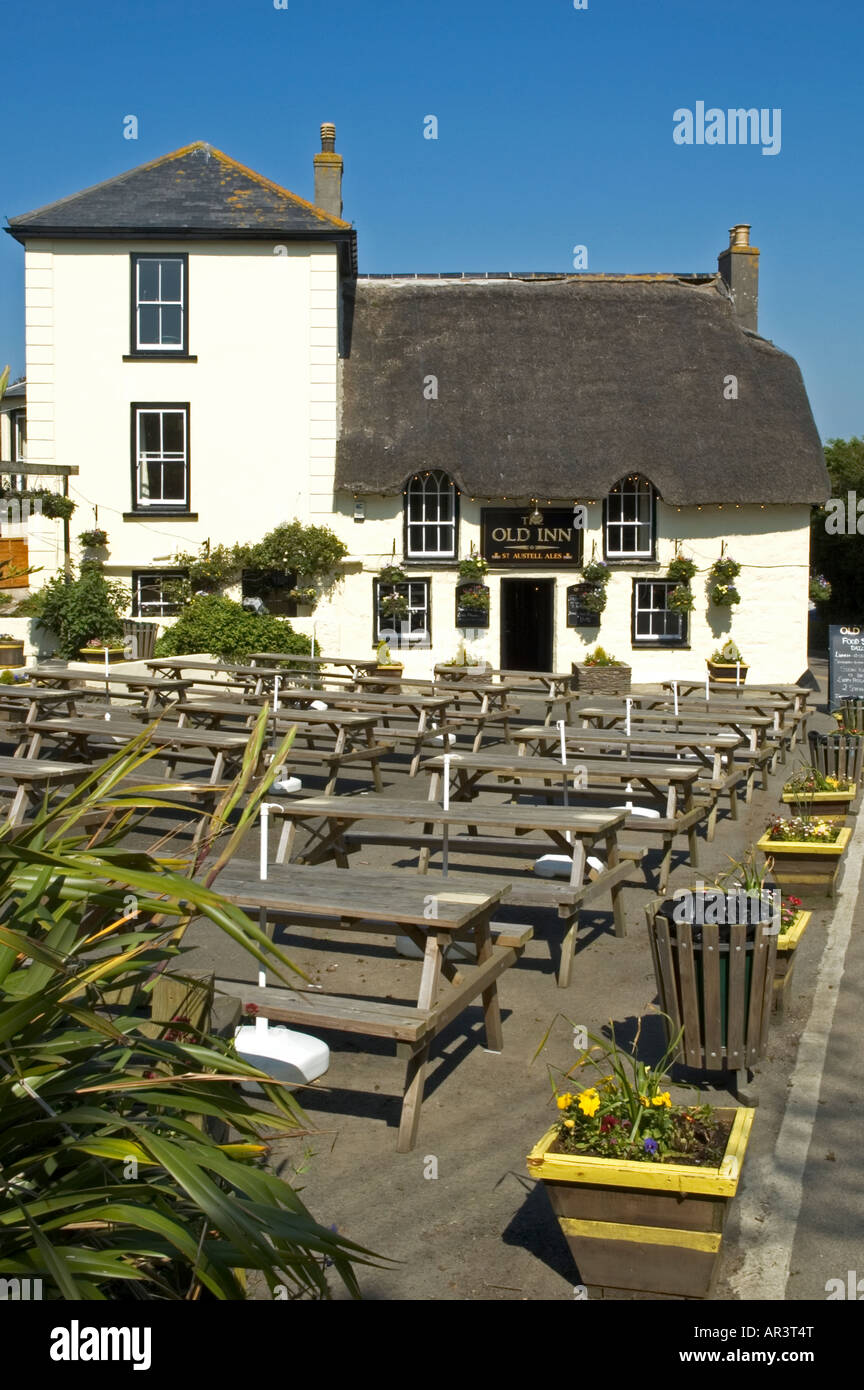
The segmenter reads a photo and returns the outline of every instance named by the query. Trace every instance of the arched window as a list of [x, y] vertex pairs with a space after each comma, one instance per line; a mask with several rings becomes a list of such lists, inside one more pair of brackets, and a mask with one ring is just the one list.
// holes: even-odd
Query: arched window
[[637, 473], [619, 479], [610, 490], [605, 503], [605, 523], [604, 527], [605, 553], [607, 558], [654, 558], [654, 525], [655, 491], [652, 484]]
[[406, 557], [411, 558], [453, 558], [456, 554], [456, 494], [454, 485], [446, 473], [439, 469], [414, 476], [408, 481], [406, 505]]

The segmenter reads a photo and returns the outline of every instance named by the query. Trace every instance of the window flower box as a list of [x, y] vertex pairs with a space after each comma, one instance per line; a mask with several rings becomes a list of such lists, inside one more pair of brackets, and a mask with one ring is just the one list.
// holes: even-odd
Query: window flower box
[[473, 583], [457, 587], [456, 592], [456, 626], [462, 628], [489, 628], [491, 600], [488, 586]]

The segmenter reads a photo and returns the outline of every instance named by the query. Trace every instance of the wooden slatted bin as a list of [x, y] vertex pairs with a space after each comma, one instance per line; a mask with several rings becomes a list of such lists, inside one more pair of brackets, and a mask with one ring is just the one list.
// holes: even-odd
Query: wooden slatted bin
[[684, 1065], [709, 1072], [738, 1071], [740, 1082], [763, 1053], [768, 1034], [777, 948], [778, 928], [772, 923], [732, 923], [713, 925], [674, 921], [672, 902], [653, 901], [646, 909], [655, 976], [669, 1042], [683, 1029], [676, 1059]]
[[729, 1207], [737, 1189], [754, 1113], [751, 1108], [718, 1107], [716, 1114], [733, 1121], [723, 1159], [718, 1167], [623, 1160], [552, 1152], [558, 1129], [554, 1125], [533, 1149], [527, 1160], [529, 1173], [541, 1179], [578, 1269], [580, 1282], [590, 1289], [635, 1292], [676, 1298], [703, 1299], [711, 1296], [722, 1246], [722, 1236]]

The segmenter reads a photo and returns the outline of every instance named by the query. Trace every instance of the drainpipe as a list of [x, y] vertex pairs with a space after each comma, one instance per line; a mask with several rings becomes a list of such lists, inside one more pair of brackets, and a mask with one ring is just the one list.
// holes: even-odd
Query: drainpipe
[[[65, 583], [71, 583], [70, 527], [68, 515], [64, 515], [63, 524], [64, 564]], [[68, 474], [64, 474], [63, 481], [63, 496], [68, 499], [69, 493]]]

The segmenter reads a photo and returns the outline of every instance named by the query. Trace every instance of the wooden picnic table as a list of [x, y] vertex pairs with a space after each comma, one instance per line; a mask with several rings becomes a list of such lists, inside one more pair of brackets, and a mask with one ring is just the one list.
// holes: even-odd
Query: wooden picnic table
[[[409, 776], [416, 775], [423, 752], [429, 743], [440, 740], [464, 728], [465, 717], [455, 719], [447, 714], [454, 697], [449, 693], [433, 696], [405, 693], [390, 695], [359, 692], [303, 690], [292, 688], [284, 692], [285, 708], [279, 711], [286, 719], [288, 708], [321, 702], [333, 709], [363, 713], [376, 712], [376, 736], [386, 741], [406, 742], [411, 746]], [[478, 712], [470, 717], [476, 720], [483, 720]]]
[[[324, 867], [269, 866], [266, 881], [260, 881], [258, 863], [235, 859], [218, 875], [218, 893], [249, 913], [311, 927], [315, 945], [327, 946], [326, 929], [373, 937], [392, 936], [395, 928], [409, 937], [423, 954], [419, 980], [410, 1002], [393, 1003], [351, 994], [328, 995], [301, 987], [258, 988], [253, 983], [217, 980], [215, 990], [257, 1005], [262, 1017], [301, 1026], [390, 1039], [408, 1051], [397, 1146], [397, 1152], [409, 1152], [416, 1144], [429, 1050], [436, 1035], [482, 996], [486, 1050], [501, 1052], [503, 1040], [497, 982], [500, 975], [517, 961], [531, 935], [530, 929], [503, 927], [495, 934], [490, 925], [492, 914], [509, 887], [465, 875], [418, 877], [388, 870], [385, 894], [380, 871], [357, 869], [349, 873]], [[472, 937], [476, 948], [476, 964], [459, 964], [457, 970], [444, 956], [454, 938]]]
[[[315, 864], [334, 858], [341, 867], [347, 868], [353, 847], [369, 843], [407, 846], [419, 850], [449, 850], [481, 856], [535, 858], [544, 845], [528, 838], [531, 833], [544, 835], [554, 849], [572, 861], [569, 882], [541, 881], [526, 877], [513, 884], [514, 903], [555, 908], [567, 924], [557, 981], [562, 986], [569, 984], [581, 905], [608, 891], [611, 895], [616, 936], [627, 934], [621, 894], [623, 883], [644, 856], [644, 849], [622, 850], [617, 837], [627, 812], [543, 806], [487, 805], [478, 802], [452, 803], [447, 810], [428, 801], [404, 801], [388, 796], [366, 794], [347, 797], [315, 797], [285, 804], [276, 811], [285, 821], [277, 853], [277, 862], [290, 860], [299, 826], [303, 825], [311, 838], [297, 862]], [[586, 874], [587, 851], [602, 842], [606, 855], [606, 868]], [[398, 828], [379, 829], [381, 821], [397, 821]], [[425, 877], [429, 860], [426, 855], [418, 870]], [[379, 878], [381, 891], [388, 892], [389, 878]], [[462, 826], [467, 827], [467, 833], [450, 833]]]
[[94, 769], [92, 764], [73, 763], [2, 756], [0, 760], [0, 780], [12, 782], [14, 789], [12, 803], [7, 816], [7, 824], [16, 825], [21, 823], [27, 811], [35, 808], [41, 798], [53, 786], [79, 782], [89, 775]]
[[[673, 709], [630, 710], [631, 728], [655, 725], [667, 726], [680, 731], [704, 730], [715, 731], [730, 728], [749, 744], [754, 751], [765, 739], [767, 730], [774, 726], [771, 715], [762, 715], [738, 708], [733, 710], [719, 709], [708, 714], [695, 710], [681, 710], [679, 705], [679, 714], [675, 714]], [[600, 729], [615, 728], [626, 723], [627, 715], [626, 710], [605, 708], [595, 705], [577, 705], [573, 711], [573, 717], [583, 719], [586, 723]]]
[[[796, 712], [806, 711], [808, 701], [816, 692], [807, 686], [764, 683], [755, 685], [749, 682], [743, 682], [739, 685], [733, 683], [709, 681], [709, 693], [711, 697], [727, 695], [736, 698], [752, 693], [759, 695], [765, 694], [792, 701]], [[687, 696], [700, 693], [704, 695], [705, 681], [694, 678], [662, 682], [663, 690], [671, 690], [677, 682], [679, 696]]]
[[[375, 729], [378, 717], [376, 712], [365, 713], [338, 709], [325, 710], [280, 708], [271, 712], [267, 725], [277, 734], [282, 734], [295, 727], [297, 734], [285, 764], [299, 772], [303, 766], [325, 766], [327, 770], [326, 794], [332, 794], [345, 765], [369, 763], [376, 790], [383, 790], [379, 761], [382, 755], [394, 747], [376, 740]], [[248, 702], [214, 701], [184, 701], [176, 706], [180, 727], [202, 727], [221, 729], [239, 722], [251, 729], [259, 711]], [[321, 736], [332, 735], [332, 747], [319, 747]], [[300, 739], [305, 740], [305, 747], [297, 747]]]
[[[148, 731], [148, 746], [163, 750], [166, 762], [173, 769], [179, 761], [212, 763], [210, 782], [220, 782], [227, 768], [239, 765], [249, 742], [248, 733], [181, 728], [177, 725], [159, 724]], [[82, 756], [88, 757], [93, 746], [115, 745], [137, 737], [142, 731], [140, 721], [112, 715], [110, 719], [78, 716], [68, 719], [53, 718], [34, 721], [22, 728], [27, 748], [27, 757], [33, 759], [37, 757], [44, 740], [69, 746]]]
[[250, 655], [249, 662], [253, 667], [271, 665], [277, 668], [288, 663], [301, 669], [305, 665], [344, 667], [355, 680], [360, 673], [372, 674], [376, 671], [378, 664], [376, 657], [353, 658], [338, 656], [326, 656], [306, 654], [293, 654], [266, 652], [255, 652]]
[[[716, 782], [721, 781], [723, 756], [733, 754], [745, 741], [742, 736], [734, 733], [712, 733], [705, 731], [660, 733], [634, 730], [628, 735], [622, 729], [600, 730], [566, 725], [563, 730], [566, 748], [589, 757], [603, 754], [605, 750], [617, 750], [622, 757], [631, 758], [634, 744], [659, 756], [672, 752], [688, 752], [700, 763], [711, 770], [711, 779]], [[546, 725], [529, 725], [516, 730], [514, 736], [522, 756], [526, 755], [529, 744], [535, 745], [540, 753], [557, 750], [560, 745], [560, 730]]]
[[[589, 798], [611, 793], [620, 796], [622, 783], [629, 795], [635, 786], [662, 809], [657, 819], [646, 820], [634, 814], [631, 800], [626, 804], [628, 813], [623, 828], [643, 835], [658, 834], [663, 839], [656, 886], [664, 890], [669, 875], [674, 842], [679, 835], [687, 834], [690, 866], [698, 867], [697, 825], [710, 814], [716, 795], [706, 804], [697, 804], [693, 792], [701, 771], [697, 764], [680, 762], [638, 762], [617, 758], [565, 765], [555, 758], [538, 756], [529, 757], [487, 752], [479, 755], [459, 754], [438, 755], [424, 761], [422, 768], [430, 774], [429, 799], [437, 802], [445, 766], [449, 766], [453, 790], [459, 800], [471, 800], [479, 790], [515, 796], [531, 792], [549, 797], [553, 794], [582, 807]], [[733, 814], [737, 819], [737, 803], [733, 804]]]
[[501, 668], [488, 671], [487, 675], [497, 679], [500, 683], [515, 689], [527, 690], [531, 693], [537, 693], [536, 687], [544, 688], [547, 695], [556, 696], [565, 694], [573, 688], [573, 672], [544, 672], [521, 670], [510, 670]]
[[[194, 682], [179, 679], [144, 675], [140, 673], [109, 671], [107, 675], [94, 667], [88, 670], [46, 666], [31, 668], [28, 673], [32, 680], [41, 685], [66, 689], [77, 689], [82, 696], [92, 689], [94, 694], [103, 694], [107, 691], [113, 696], [124, 698], [124, 690], [117, 690], [118, 685], [124, 687], [131, 698], [137, 699], [149, 710], [157, 706], [164, 706], [181, 697]], [[93, 686], [84, 686], [85, 681], [93, 682]]]

